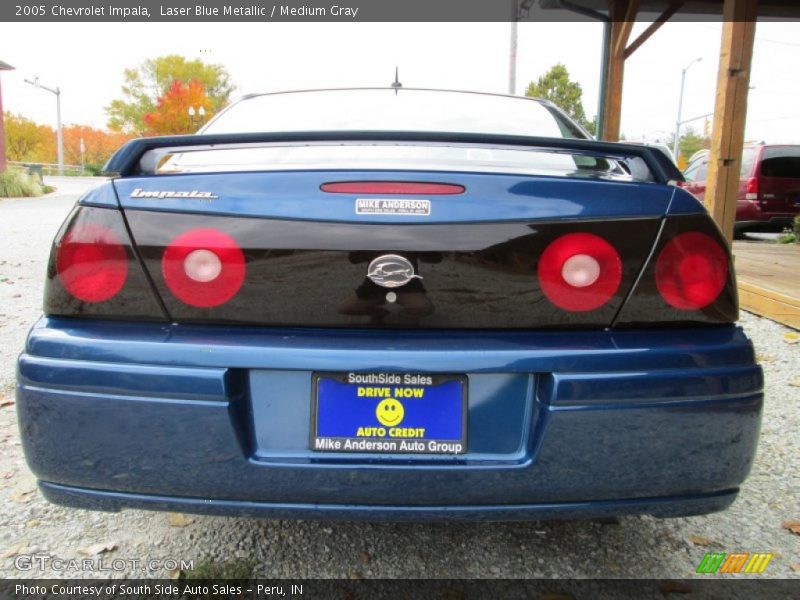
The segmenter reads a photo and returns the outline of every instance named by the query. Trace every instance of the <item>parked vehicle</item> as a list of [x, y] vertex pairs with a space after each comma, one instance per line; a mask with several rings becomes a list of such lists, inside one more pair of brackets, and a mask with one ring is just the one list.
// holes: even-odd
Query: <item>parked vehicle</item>
[[[781, 231], [787, 227], [791, 227], [792, 219], [800, 210], [800, 145], [768, 145], [747, 145], [743, 151], [740, 182], [737, 200], [735, 233], [739, 236], [746, 231]], [[705, 195], [709, 153], [705, 152], [694, 157], [684, 172], [686, 189], [703, 201]]]
[[733, 501], [755, 457], [763, 399], [763, 380], [751, 343], [736, 324], [738, 309], [730, 249], [697, 198], [673, 185], [682, 175], [662, 152], [651, 147], [594, 141], [551, 103], [518, 97], [402, 88], [315, 91], [248, 96], [217, 116], [200, 135], [139, 139], [122, 146], [106, 167], [115, 178], [81, 198], [55, 238], [48, 268], [43, 317], [33, 326], [18, 364], [17, 406], [24, 452], [45, 496], [55, 503], [91, 509], [139, 508], [286, 518], [515, 520], [647, 513], [664, 517], [721, 511]]
[[676, 163], [676, 161], [671, 149], [664, 142], [658, 141], [652, 141], [646, 140], [644, 141], [635, 141], [629, 142], [635, 144], [642, 144], [651, 147], [655, 148], [662, 152], [671, 162]]

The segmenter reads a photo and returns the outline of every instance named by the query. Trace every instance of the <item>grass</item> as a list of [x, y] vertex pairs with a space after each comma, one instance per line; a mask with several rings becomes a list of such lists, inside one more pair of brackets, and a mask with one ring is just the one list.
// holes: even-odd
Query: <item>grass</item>
[[793, 226], [791, 230], [787, 229], [782, 234], [777, 240], [781, 243], [800, 243], [800, 215], [796, 215], [793, 220]]
[[45, 194], [45, 187], [41, 184], [24, 169], [13, 167], [9, 167], [0, 174], [0, 198], [5, 197], [37, 197]]

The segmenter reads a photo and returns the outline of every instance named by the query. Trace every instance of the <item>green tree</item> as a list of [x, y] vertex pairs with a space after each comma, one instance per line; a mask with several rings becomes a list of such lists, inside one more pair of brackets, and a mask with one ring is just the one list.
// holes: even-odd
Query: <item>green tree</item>
[[558, 63], [536, 81], [529, 84], [525, 95], [531, 97], [536, 97], [549, 100], [558, 106], [593, 134], [596, 129], [596, 117], [590, 121], [586, 116], [582, 101], [582, 88], [580, 84], [570, 80], [567, 68], [562, 64]]
[[[679, 154], [682, 159], [686, 161], [695, 153], [701, 149], [709, 149], [711, 141], [709, 137], [703, 136], [691, 127], [687, 127], [681, 135], [679, 143]], [[668, 137], [666, 144], [673, 149], [674, 141], [674, 134]]]
[[226, 105], [234, 88], [229, 74], [223, 65], [207, 64], [199, 59], [189, 60], [179, 55], [168, 55], [146, 60], [138, 67], [124, 70], [125, 83], [122, 87], [122, 98], [113, 100], [105, 109], [109, 118], [108, 127], [114, 131], [138, 135], [143, 135], [147, 129], [143, 115], [154, 112], [157, 108], [159, 99], [169, 91], [175, 81], [185, 82], [195, 80], [202, 85], [211, 104], [210, 113], [216, 113]]

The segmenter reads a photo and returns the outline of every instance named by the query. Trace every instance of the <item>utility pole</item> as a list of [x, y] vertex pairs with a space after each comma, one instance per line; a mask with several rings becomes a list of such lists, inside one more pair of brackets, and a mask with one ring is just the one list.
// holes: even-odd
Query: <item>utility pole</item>
[[[0, 88], [0, 174], [4, 171], [7, 165], [5, 147], [4, 122], [4, 115], [2, 107], [2, 91]], [[0, 60], [0, 71], [9, 71], [14, 69], [12, 66]]]
[[681, 82], [677, 117], [676, 124], [673, 147], [673, 154], [677, 162], [679, 155], [679, 142], [681, 125], [683, 96], [684, 96], [685, 79], [687, 71], [694, 63], [702, 61], [702, 57], [697, 57], [690, 62], [682, 71], [681, 76]]
[[512, 11], [513, 9], [511, 24], [509, 67], [509, 88], [508, 93], [512, 95], [516, 94], [516, 66], [517, 58], [518, 36], [518, 22], [516, 10], [516, 0], [512, 0]]
[[63, 135], [61, 117], [61, 112], [60, 97], [61, 93], [59, 87], [51, 88], [40, 84], [38, 76], [32, 80], [24, 79], [25, 82], [34, 86], [54, 94], [56, 96], [57, 106], [57, 152], [58, 172], [59, 176], [63, 176], [64, 172], [63, 147]]

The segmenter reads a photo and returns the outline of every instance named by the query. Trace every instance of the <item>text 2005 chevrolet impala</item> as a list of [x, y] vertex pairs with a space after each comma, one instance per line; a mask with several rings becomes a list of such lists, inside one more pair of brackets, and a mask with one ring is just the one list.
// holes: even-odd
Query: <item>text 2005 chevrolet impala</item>
[[763, 397], [762, 374], [750, 343], [736, 323], [738, 307], [729, 248], [701, 204], [675, 184], [682, 176], [667, 158], [649, 147], [596, 142], [548, 102], [495, 95], [411, 89], [349, 89], [248, 96], [217, 116], [199, 135], [135, 140], [122, 147], [106, 166], [117, 177], [81, 198], [55, 238], [49, 265], [43, 317], [33, 326], [18, 365], [17, 405], [26, 457], [47, 499], [70, 506], [108, 510], [130, 507], [258, 516], [393, 519], [530, 519], [647, 513], [665, 517], [720, 511], [733, 501], [755, 455]]

